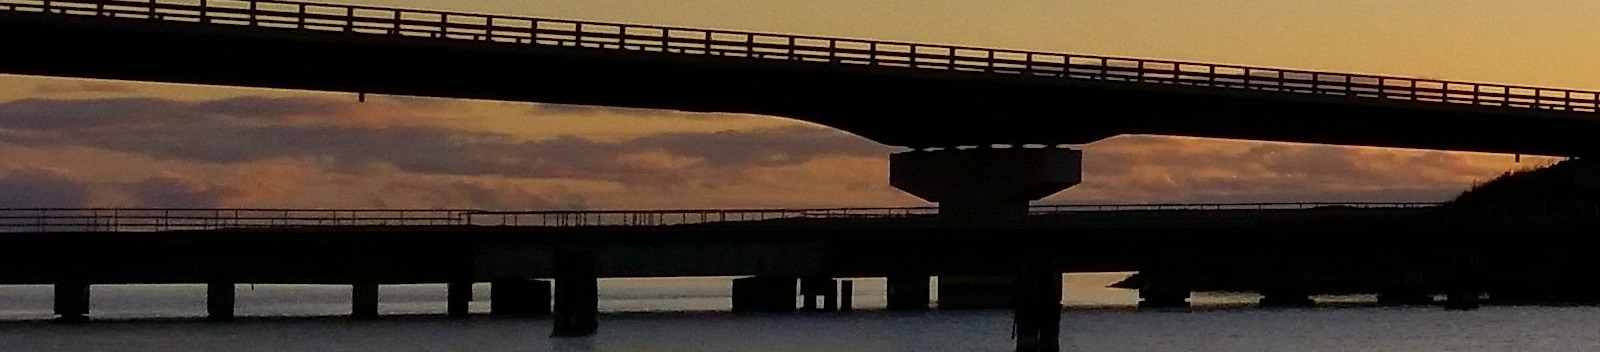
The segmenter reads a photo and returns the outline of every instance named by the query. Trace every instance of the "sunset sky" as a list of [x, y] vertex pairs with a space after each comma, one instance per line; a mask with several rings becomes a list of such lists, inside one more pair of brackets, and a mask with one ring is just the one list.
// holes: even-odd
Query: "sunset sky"
[[[361, 104], [350, 94], [12, 76], [0, 76], [0, 207], [298, 207], [556, 209], [897, 206], [926, 204], [887, 185], [887, 156], [896, 149], [823, 127], [774, 117], [379, 96]], [[638, 0], [508, 1], [342, 0], [350, 3], [562, 18], [881, 39], [1369, 73], [1600, 90], [1599, 2], [1587, 0], [1349, 0], [1341, 1], [1217, 0], [1116, 1], [1044, 0], [1023, 2], [895, 0], [856, 1]], [[1085, 184], [1048, 199], [1056, 203], [1141, 203], [1295, 201], [1444, 201], [1471, 184], [1509, 170], [1550, 163], [1552, 158], [1524, 158], [1520, 165], [1507, 155], [1308, 145], [1126, 135], [1086, 145]]]

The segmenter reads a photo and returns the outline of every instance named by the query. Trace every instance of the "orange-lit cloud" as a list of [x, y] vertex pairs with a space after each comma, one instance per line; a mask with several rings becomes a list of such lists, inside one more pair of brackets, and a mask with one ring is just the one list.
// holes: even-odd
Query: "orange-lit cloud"
[[[887, 185], [887, 155], [895, 150], [839, 131], [781, 119], [579, 107], [381, 97], [364, 102], [312, 95], [288, 95], [186, 100], [140, 97], [52, 99], [30, 98], [0, 103], [0, 163], [12, 166], [0, 175], [11, 187], [0, 190], [10, 206], [269, 207], [334, 207], [539, 209], [750, 207], [850, 207], [922, 205], [920, 201]], [[1507, 156], [1128, 135], [1086, 146], [1085, 183], [1051, 198], [1049, 202], [1098, 203], [1307, 201], [1441, 201], [1475, 182], [1517, 166]], [[499, 113], [516, 117], [504, 123], [540, 126], [538, 135], [484, 125], [480, 119], [496, 120]], [[628, 133], [589, 138], [589, 127], [573, 127], [564, 122], [580, 120], [589, 126], [611, 124]], [[651, 125], [726, 123], [724, 130], [657, 129]]]

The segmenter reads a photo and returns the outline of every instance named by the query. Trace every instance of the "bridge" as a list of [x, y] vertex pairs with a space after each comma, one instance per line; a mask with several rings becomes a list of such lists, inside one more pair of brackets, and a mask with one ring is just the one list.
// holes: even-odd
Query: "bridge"
[[[939, 205], [937, 220], [923, 227], [873, 230], [888, 235], [868, 254], [919, 251], [926, 255], [959, 256], [963, 250], [988, 261], [943, 260], [1014, 276], [1019, 350], [1053, 350], [1058, 312], [1061, 263], [1075, 260], [1056, 252], [1058, 242], [1033, 224], [1029, 203], [1081, 182], [1082, 154], [1068, 147], [1127, 133], [1566, 156], [1594, 156], [1600, 147], [1600, 92], [1582, 90], [1378, 75], [916, 43], [270, 0], [0, 0], [0, 40], [19, 55], [0, 55], [0, 73], [141, 81], [754, 114], [794, 119], [833, 127], [880, 143], [914, 149], [890, 156], [891, 185]], [[426, 277], [430, 280], [481, 279], [461, 272], [552, 276], [562, 282], [591, 282], [601, 271], [595, 243], [578, 240], [545, 243], [495, 242], [522, 226], [499, 227], [490, 247], [560, 263], [533, 269], [504, 271], [459, 258], [434, 263], [463, 270]], [[161, 214], [154, 226], [109, 209], [68, 210], [21, 217], [47, 230], [57, 219], [89, 230], [155, 228], [194, 221], [226, 231], [263, 221], [359, 224], [362, 213], [332, 212], [301, 219], [291, 212], [276, 218], [247, 211], [190, 216]], [[567, 220], [612, 216], [651, 225], [713, 213], [524, 214], [449, 211], [370, 216], [369, 221], [437, 221], [453, 227], [497, 217], [518, 226], [523, 219]], [[374, 246], [417, 255], [452, 241], [452, 229], [432, 227], [424, 233], [338, 247], [325, 255], [367, 258], [358, 262], [322, 262], [379, 271], [372, 263], [395, 259], [365, 252]], [[557, 285], [557, 335], [592, 334], [592, 286]], [[46, 244], [102, 248], [97, 254], [120, 258], [108, 243], [130, 245], [121, 232]], [[257, 260], [310, 260], [295, 245], [263, 241]], [[212, 263], [227, 262], [212, 238], [165, 243], [200, 253]], [[304, 227], [293, 231], [388, 232], [353, 226]], [[629, 233], [606, 237], [692, 251]], [[725, 238], [751, 230], [703, 223], [724, 232], [695, 238]], [[949, 247], [921, 247], [913, 234], [930, 235]], [[1272, 239], [1262, 229], [1234, 228], [1261, 236], [1234, 239], [1254, 243]], [[68, 283], [64, 302], [80, 302], [79, 283]], [[1458, 227], [1396, 227], [1434, 235]], [[1395, 234], [1374, 226], [1346, 235]], [[1176, 234], [1167, 242], [1210, 248]], [[1173, 305], [1175, 293], [1151, 298], [1158, 305]], [[621, 231], [606, 227], [580, 227], [562, 231]], [[362, 282], [360, 292], [375, 293], [375, 282]], [[1054, 230], [1094, 232], [1091, 228], [1065, 226]], [[451, 246], [476, 255], [481, 246]], [[516, 252], [527, 246], [545, 246], [542, 252]], [[304, 236], [264, 235], [274, 241]], [[916, 269], [925, 272], [952, 269], [935, 266]], [[284, 226], [256, 230], [282, 233]]]
[[[1020, 223], [992, 223], [982, 228], [946, 227], [937, 222], [939, 208], [781, 209], [701, 209], [641, 211], [528, 211], [345, 209], [0, 209], [0, 268], [0, 285], [56, 285], [57, 312], [66, 320], [88, 319], [91, 285], [207, 284], [207, 312], [218, 321], [232, 318], [236, 283], [350, 285], [353, 317], [376, 318], [379, 285], [448, 283], [450, 315], [465, 318], [473, 283], [492, 283], [492, 316], [566, 316], [592, 329], [595, 322], [593, 281], [602, 278], [737, 276], [733, 293], [735, 311], [796, 311], [796, 295], [806, 296], [805, 309], [850, 309], [851, 278], [888, 277], [890, 310], [930, 309], [929, 293], [938, 290], [938, 309], [1001, 308], [1016, 305], [1012, 286], [1019, 242], [1046, 254], [1053, 272], [1139, 272], [1140, 306], [1153, 309], [1187, 308], [1190, 292], [1207, 287], [1261, 292], [1263, 307], [1307, 306], [1316, 293], [1378, 293], [1383, 304], [1427, 304], [1433, 294], [1450, 293], [1457, 304], [1486, 291], [1493, 299], [1513, 299], [1560, 291], [1563, 277], [1585, 277], [1596, 264], [1585, 246], [1547, 246], [1588, 233], [1600, 219], [1600, 205], [1516, 205], [1466, 208], [1424, 203], [1264, 203], [1238, 204], [1034, 205]], [[1462, 256], [1487, 269], [1460, 274]]]
[[1371, 146], [1575, 156], [1596, 151], [1590, 137], [1600, 130], [1600, 95], [1593, 91], [1390, 76], [900, 42], [284, 1], [199, 0], [0, 0], [0, 35], [17, 54], [0, 58], [0, 73], [610, 106], [760, 114], [803, 120], [837, 128], [886, 144], [913, 148], [1037, 144], [1081, 144], [1121, 134], [1151, 134]]
[[[60, 233], [149, 232], [246, 229], [426, 226], [513, 227], [638, 227], [765, 222], [783, 220], [903, 220], [934, 217], [940, 213], [938, 207], [875, 207], [871, 208], [812, 208], [621, 210], [511, 211], [471, 209], [351, 209], [225, 208], [60, 208], [0, 209], [0, 233]], [[1325, 208], [1354, 209], [1422, 209], [1438, 207], [1441, 203], [1307, 202], [1290, 203], [1181, 203], [1159, 204], [1064, 204], [1031, 206], [1028, 213], [1036, 218], [1075, 213], [1196, 211], [1250, 211], [1305, 210]], [[861, 226], [859, 222], [846, 226]]]

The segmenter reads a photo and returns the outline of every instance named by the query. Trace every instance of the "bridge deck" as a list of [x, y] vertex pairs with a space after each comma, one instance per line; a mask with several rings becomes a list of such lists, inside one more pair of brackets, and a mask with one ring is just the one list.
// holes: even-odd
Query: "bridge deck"
[[282, 1], [198, 0], [0, 0], [0, 37], [28, 55], [0, 56], [0, 72], [20, 74], [540, 102], [759, 114], [799, 119], [838, 128], [885, 144], [914, 147], [1004, 144], [1079, 144], [1121, 134], [1154, 134], [1318, 143], [1578, 156], [1600, 151], [1600, 93], [1583, 90], [1234, 65], [913, 43]]

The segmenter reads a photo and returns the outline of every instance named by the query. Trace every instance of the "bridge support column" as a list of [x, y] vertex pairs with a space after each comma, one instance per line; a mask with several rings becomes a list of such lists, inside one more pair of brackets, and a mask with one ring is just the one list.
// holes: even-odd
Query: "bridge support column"
[[732, 292], [733, 312], [792, 312], [796, 310], [796, 277], [790, 276], [757, 276], [753, 277], [741, 278], [733, 280]]
[[1396, 253], [1389, 255], [1398, 257], [1385, 264], [1391, 267], [1387, 274], [1384, 284], [1376, 298], [1379, 305], [1390, 306], [1432, 305], [1436, 302], [1426, 287], [1425, 281], [1428, 276], [1422, 267], [1422, 264], [1410, 259], [1403, 259], [1404, 255]]
[[1261, 308], [1306, 308], [1315, 306], [1315, 301], [1311, 298], [1310, 271], [1296, 265], [1286, 258], [1275, 262], [1264, 264], [1270, 266], [1262, 269], [1266, 272], [1262, 278], [1263, 282], [1260, 286], [1259, 292], [1262, 296], [1258, 303]]
[[473, 299], [473, 282], [452, 282], [447, 284], [447, 313], [450, 318], [465, 318], [470, 316], [470, 303]]
[[931, 288], [930, 277], [921, 275], [901, 275], [897, 276], [889, 276], [886, 281], [887, 309], [892, 310], [924, 310], [929, 308]]
[[[800, 292], [802, 300], [802, 310], [811, 311], [833, 311], [838, 309], [838, 284], [836, 280], [826, 277], [807, 277], [800, 280]], [[823, 301], [821, 305], [817, 304], [818, 298]]]
[[839, 308], [838, 306], [839, 311], [849, 311], [853, 310], [854, 281], [850, 280], [842, 280], [839, 284]]
[[[1013, 293], [1014, 323], [1016, 330], [1016, 350], [1020, 352], [1056, 352], [1060, 350], [1059, 341], [1062, 288], [1062, 277], [1052, 253], [1030, 253], [1024, 260], [1020, 272], [1015, 277]], [[944, 297], [941, 291], [941, 307]]]
[[1003, 309], [1015, 306], [1016, 286], [1023, 278], [1012, 275], [989, 275], [985, 276], [963, 275], [954, 275], [950, 276], [940, 276], [938, 282], [938, 308], [942, 310], [949, 309]]
[[235, 317], [236, 289], [235, 283], [212, 283], [207, 285], [207, 320], [214, 321], [232, 321]]
[[1480, 296], [1482, 292], [1481, 279], [1481, 271], [1478, 266], [1477, 259], [1470, 251], [1469, 247], [1462, 247], [1461, 252], [1451, 256], [1447, 265], [1446, 282], [1446, 297], [1445, 308], [1449, 310], [1469, 310], [1481, 307]]
[[552, 337], [581, 337], [594, 335], [598, 328], [597, 316], [598, 312], [598, 274], [593, 254], [587, 251], [565, 251], [557, 254], [556, 261], [554, 327], [553, 325]]
[[997, 149], [993, 148], [976, 148], [967, 150], [915, 151], [893, 154], [890, 160], [891, 185], [925, 200], [939, 203], [941, 221], [947, 226], [965, 228], [983, 228], [1016, 223], [1026, 218], [1029, 202], [1057, 193], [1081, 182], [1082, 155], [1080, 151], [1063, 148], [1030, 149], [1026, 148]]
[[1143, 282], [1139, 291], [1139, 296], [1141, 300], [1138, 305], [1140, 309], [1187, 309], [1191, 307], [1189, 300], [1192, 292], [1192, 286], [1191, 279], [1188, 274], [1178, 270], [1161, 268], [1157, 269], [1145, 270], [1140, 272]]
[[373, 319], [379, 317], [379, 285], [372, 283], [361, 283], [352, 285], [352, 312], [351, 317], [357, 319]]
[[55, 321], [69, 323], [78, 323], [87, 322], [90, 311], [90, 302], [91, 292], [90, 285], [77, 283], [59, 283], [54, 285], [54, 310], [57, 317]]
[[[490, 301], [491, 316], [498, 317], [530, 317], [547, 315], [551, 313], [551, 283], [546, 281], [527, 279], [518, 279], [514, 280], [496, 280], [491, 282]], [[470, 298], [470, 284], [462, 294]], [[457, 290], [452, 290], [453, 298], [458, 298], [453, 295]]]

